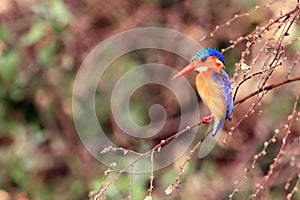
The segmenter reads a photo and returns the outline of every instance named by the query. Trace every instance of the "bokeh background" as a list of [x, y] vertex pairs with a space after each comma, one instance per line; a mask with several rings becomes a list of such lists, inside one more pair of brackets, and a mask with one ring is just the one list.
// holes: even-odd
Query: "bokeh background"
[[[87, 199], [90, 191], [97, 191], [103, 182], [109, 180], [110, 176], [105, 178], [104, 172], [107, 168], [90, 155], [79, 140], [72, 118], [72, 88], [76, 73], [87, 54], [98, 44], [116, 33], [137, 27], [152, 26], [174, 29], [188, 35], [206, 47], [225, 48], [242, 36], [249, 34], [258, 26], [263, 26], [283, 11], [287, 11], [297, 4], [296, 0], [277, 1], [217, 0], [167, 0], [163, 1], [137, 0], [124, 1], [120, 0], [50, 0], [0, 0], [0, 173], [0, 200], [53, 199]], [[275, 131], [288, 122], [288, 116], [292, 113], [296, 95], [300, 88], [298, 81], [275, 89], [265, 95], [259, 107], [239, 124], [227, 146], [220, 144], [206, 159], [199, 160], [196, 154], [188, 164], [183, 176], [180, 190], [169, 197], [164, 196], [164, 189], [173, 182], [179, 170], [179, 165], [185, 160], [184, 156], [170, 166], [155, 173], [153, 199], [227, 199], [234, 187], [234, 181], [243, 176], [244, 168], [250, 165], [252, 157], [263, 148], [264, 142], [271, 138]], [[138, 124], [145, 125], [149, 122], [148, 107], [156, 102], [164, 105], [168, 114], [167, 124], [158, 136], [145, 140], [141, 140], [127, 136], [116, 125], [111, 115], [110, 100], [101, 93], [111, 88], [121, 75], [128, 70], [140, 64], [156, 62], [173, 67], [178, 70], [188, 63], [172, 53], [150, 50], [143, 50], [123, 57], [116, 61], [103, 79], [96, 101], [99, 122], [115, 144], [137, 151], [148, 149], [176, 131], [179, 113], [177, 100], [167, 89], [152, 85], [142, 88], [135, 93], [132, 99], [131, 109], [133, 118]], [[285, 187], [287, 182], [293, 185], [297, 184], [300, 163], [299, 158], [299, 123], [296, 118], [291, 130], [293, 135], [279, 170], [259, 199], [284, 199], [293, 187]], [[293, 41], [286, 49], [285, 54], [287, 58], [283, 66], [272, 75], [270, 84], [283, 81], [287, 78], [299, 76], [299, 43], [296, 39], [300, 36], [299, 19], [297, 19], [284, 42]], [[240, 186], [236, 199], [246, 199], [268, 170], [279, 150], [284, 131], [277, 136], [279, 142], [269, 146], [265, 157], [261, 159]], [[130, 175], [124, 174], [106, 191], [107, 199], [126, 199], [128, 195]], [[149, 174], [133, 175], [132, 199], [145, 199], [149, 185]], [[224, 53], [228, 73], [231, 78], [246, 44], [245, 40]], [[233, 120], [226, 125], [224, 135], [245, 115], [255, 100], [241, 104], [234, 112]], [[241, 87], [237, 99], [256, 91], [259, 78], [251, 80]], [[253, 74], [265, 60], [261, 56], [253, 68]], [[226, 25], [235, 15], [245, 13], [247, 14]], [[262, 45], [252, 45], [251, 52], [258, 52]], [[207, 38], [216, 26], [225, 23], [219, 30]], [[237, 83], [244, 78], [242, 72], [238, 72], [236, 79]], [[250, 55], [245, 62], [249, 65], [254, 57]], [[199, 98], [200, 109], [206, 114], [204, 106]], [[271, 2], [270, 7], [255, 8]], [[300, 199], [299, 192], [291, 198]], [[262, 37], [262, 42], [267, 41], [269, 37]], [[192, 86], [194, 76], [189, 77]], [[200, 127], [199, 133], [203, 133], [204, 128]]]

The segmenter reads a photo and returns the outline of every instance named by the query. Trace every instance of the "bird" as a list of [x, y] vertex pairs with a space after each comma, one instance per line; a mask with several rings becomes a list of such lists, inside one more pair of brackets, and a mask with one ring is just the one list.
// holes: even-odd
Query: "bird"
[[233, 107], [233, 101], [232, 90], [230, 80], [228, 75], [225, 70], [225, 62], [222, 54], [213, 48], [204, 48], [196, 53], [191, 59], [191, 63], [175, 75], [172, 79], [173, 80], [185, 75], [193, 71], [198, 72], [196, 79], [196, 87], [199, 95], [202, 100], [207, 106], [211, 113], [211, 117], [205, 119], [209, 119], [213, 118], [213, 122], [208, 130], [208, 135], [210, 135], [210, 138], [205, 139], [200, 150], [199, 157], [201, 158], [207, 155], [211, 150], [216, 143], [217, 139], [215, 139], [216, 135], [220, 135], [224, 124], [226, 120], [230, 120], [232, 115]]

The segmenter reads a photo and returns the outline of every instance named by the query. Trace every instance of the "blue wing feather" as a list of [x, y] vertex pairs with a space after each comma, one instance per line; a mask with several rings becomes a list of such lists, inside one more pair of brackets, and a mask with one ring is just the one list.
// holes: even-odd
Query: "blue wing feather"
[[219, 123], [215, 126], [213, 131], [214, 131], [212, 134], [212, 135], [214, 138], [220, 129], [221, 128], [222, 128], [224, 122], [222, 121], [224, 120], [218, 120], [220, 121], [216, 123]]
[[224, 88], [223, 88], [225, 92], [224, 98], [224, 102], [225, 100], [227, 110], [226, 111], [226, 116], [225, 118], [226, 120], [229, 119], [232, 113], [233, 107], [233, 101], [231, 87], [229, 76], [228, 77], [227, 73], [223, 70], [221, 71], [224, 78]]

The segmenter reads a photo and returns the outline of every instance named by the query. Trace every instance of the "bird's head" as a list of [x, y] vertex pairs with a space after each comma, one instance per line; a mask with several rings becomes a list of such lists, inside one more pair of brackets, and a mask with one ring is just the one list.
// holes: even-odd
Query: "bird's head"
[[199, 51], [192, 57], [191, 62], [190, 64], [183, 69], [171, 79], [173, 80], [187, 74], [194, 70], [199, 72], [203, 72], [208, 70], [210, 68], [216, 68], [216, 70], [220, 72], [222, 70], [225, 68], [225, 64], [223, 56], [216, 50], [211, 48], [206, 48], [204, 49]]

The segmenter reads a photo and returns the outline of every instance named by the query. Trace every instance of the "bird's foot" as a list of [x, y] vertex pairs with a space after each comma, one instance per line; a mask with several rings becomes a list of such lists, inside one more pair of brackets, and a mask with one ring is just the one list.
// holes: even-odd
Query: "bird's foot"
[[205, 124], [209, 124], [211, 121], [213, 117], [213, 115], [209, 115], [209, 116], [202, 117], [202, 123]]

